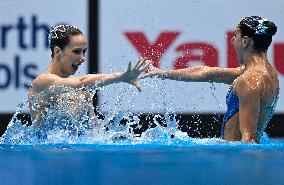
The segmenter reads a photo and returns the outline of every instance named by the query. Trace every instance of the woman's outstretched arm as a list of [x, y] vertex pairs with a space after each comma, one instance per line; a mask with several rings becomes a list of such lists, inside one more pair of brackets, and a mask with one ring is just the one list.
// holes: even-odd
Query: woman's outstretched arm
[[243, 67], [233, 68], [212, 67], [204, 66], [192, 67], [183, 69], [171, 70], [167, 71], [159, 69], [151, 65], [150, 68], [149, 73], [148, 73], [141, 78], [143, 78], [157, 76], [155, 77], [174, 80], [192, 82], [190, 81], [199, 82], [215, 82], [219, 83], [232, 84], [235, 79], [242, 74], [244, 69]]
[[132, 69], [130, 61], [126, 71], [122, 72], [107, 74], [89, 74], [77, 77], [62, 78], [54, 74], [50, 74], [46, 73], [38, 77], [34, 80], [32, 85], [34, 90], [38, 92], [48, 89], [52, 86], [54, 92], [57, 88], [59, 91], [63, 88], [61, 87], [79, 88], [94, 89], [98, 87], [102, 87], [110, 84], [122, 82], [128, 83], [133, 85], [140, 91], [142, 91], [137, 81], [139, 75], [149, 66], [150, 62], [144, 59], [140, 59]]

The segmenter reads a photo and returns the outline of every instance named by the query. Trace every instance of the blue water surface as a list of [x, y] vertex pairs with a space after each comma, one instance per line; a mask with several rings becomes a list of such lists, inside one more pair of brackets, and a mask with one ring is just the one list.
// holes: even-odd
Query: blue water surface
[[220, 143], [216, 143], [215, 139], [196, 139], [194, 144], [175, 142], [168, 144], [120, 144], [73, 144], [23, 145], [0, 145], [0, 182], [4, 185], [15, 184], [19, 185], [36, 184], [100, 184], [111, 185], [115, 184], [132, 185], [143, 185], [147, 184], [160, 185], [179, 185], [183, 184], [198, 185], [202, 184], [219, 185], [225, 184], [232, 185], [236, 184], [241, 185], [251, 184], [264, 185], [284, 184], [283, 170], [284, 166], [284, 140], [274, 140], [267, 144]]
[[[218, 138], [204, 139], [192, 138], [179, 130], [177, 120], [171, 119], [169, 114], [165, 113], [166, 127], [162, 126], [154, 119], [155, 128], [150, 128], [138, 137], [134, 133], [131, 126], [140, 123], [132, 114], [133, 119], [128, 119], [129, 115], [125, 113], [116, 113], [101, 121], [98, 128], [92, 129], [82, 127], [81, 121], [71, 120], [56, 119], [58, 115], [53, 115], [37, 129], [25, 125], [15, 117], [28, 102], [26, 100], [18, 106], [15, 114], [9, 124], [5, 133], [0, 139], [0, 185], [104, 185], [252, 185], [284, 185], [283, 171], [284, 167], [284, 140], [271, 140], [265, 133], [260, 144], [251, 144], [243, 142], [230, 142]], [[125, 125], [119, 125], [122, 118], [130, 121]]]

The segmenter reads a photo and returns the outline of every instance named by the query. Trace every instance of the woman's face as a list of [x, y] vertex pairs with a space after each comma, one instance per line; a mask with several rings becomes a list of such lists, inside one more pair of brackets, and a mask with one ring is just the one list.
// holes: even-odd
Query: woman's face
[[87, 42], [83, 35], [76, 35], [71, 37], [69, 42], [65, 47], [64, 49], [60, 51], [59, 68], [63, 77], [67, 77], [71, 75], [75, 74], [79, 67], [85, 60], [85, 54], [87, 50]]
[[233, 38], [232, 39], [232, 43], [237, 51], [239, 48], [240, 46], [241, 48], [241, 43], [242, 37], [240, 31], [238, 27], [236, 27]]
[[233, 40], [231, 40], [234, 47], [236, 51], [239, 63], [242, 64], [241, 61], [242, 63], [242, 57], [241, 57], [243, 53], [244, 49], [242, 46], [242, 41], [243, 37], [242, 36], [239, 28], [237, 27], [236, 27], [233, 38], [231, 39]]

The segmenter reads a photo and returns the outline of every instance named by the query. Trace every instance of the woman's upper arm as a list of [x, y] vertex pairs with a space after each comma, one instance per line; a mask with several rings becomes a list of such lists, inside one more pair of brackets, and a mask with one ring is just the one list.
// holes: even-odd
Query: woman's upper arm
[[210, 67], [209, 69], [208, 67], [207, 77], [209, 82], [215, 82], [219, 83], [232, 84], [236, 78], [240, 76], [243, 72], [243, 67], [234, 68], [230, 68], [214, 67]]
[[235, 90], [237, 95], [239, 99], [239, 121], [240, 129], [242, 136], [242, 140], [250, 141], [252, 140], [256, 141], [257, 127], [260, 108], [260, 99], [261, 87], [257, 86], [256, 82], [252, 79], [244, 79], [246, 78], [239, 80], [238, 81], [235, 86]]
[[203, 82], [215, 82], [220, 83], [231, 84], [237, 77], [241, 75], [243, 71], [243, 67], [233, 68], [214, 67], [204, 66], [196, 66], [198, 67], [193, 67], [182, 69], [166, 71], [161, 73], [160, 76], [161, 77], [169, 79], [186, 81]]
[[32, 86], [35, 91], [40, 92], [47, 90], [51, 87], [54, 89], [52, 90], [60, 89], [58, 88], [62, 89], [62, 87], [67, 87], [76, 88], [80, 87], [79, 81], [77, 77], [62, 78], [56, 75], [50, 74], [45, 74], [38, 77], [33, 81]]
[[72, 88], [76, 89], [79, 88], [83, 88], [92, 89], [100, 85], [106, 85], [109, 83], [116, 82], [116, 78], [117, 80], [119, 76], [119, 73], [114, 73], [110, 74], [89, 74], [78, 77], [74, 77], [62, 78], [56, 75], [50, 74], [45, 74], [40, 76], [35, 79], [33, 83], [33, 87], [38, 90], [41, 91], [45, 89], [49, 89], [51, 86], [53, 91], [57, 89], [64, 90], [67, 88]]

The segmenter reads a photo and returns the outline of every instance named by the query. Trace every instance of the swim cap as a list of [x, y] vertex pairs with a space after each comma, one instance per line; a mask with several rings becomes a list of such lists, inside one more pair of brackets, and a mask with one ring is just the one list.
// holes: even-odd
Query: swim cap
[[252, 29], [255, 32], [252, 34], [259, 35], [263, 35], [272, 36], [277, 32], [269, 29], [270, 24], [270, 21], [259, 16], [249, 16], [251, 17], [246, 17], [239, 23], [242, 24], [243, 24]]

